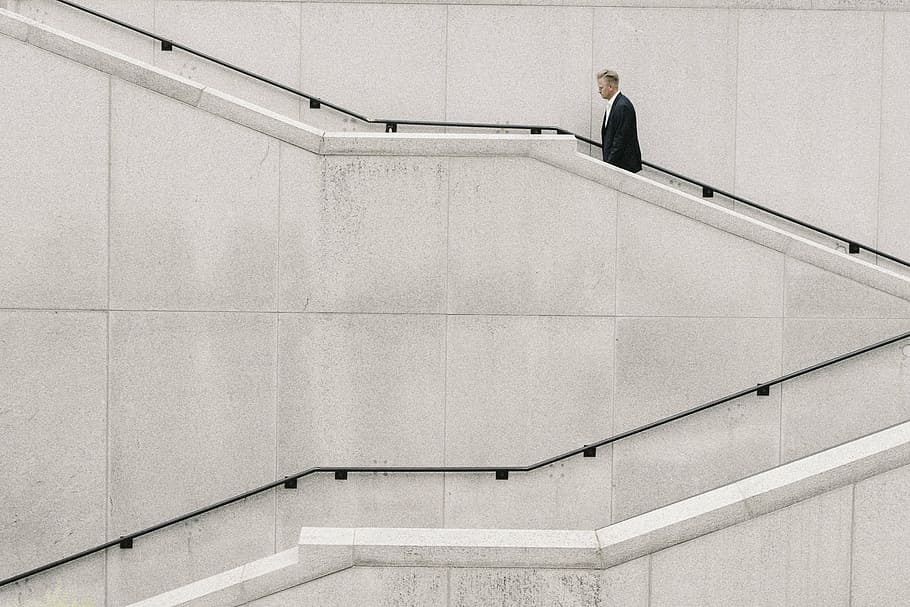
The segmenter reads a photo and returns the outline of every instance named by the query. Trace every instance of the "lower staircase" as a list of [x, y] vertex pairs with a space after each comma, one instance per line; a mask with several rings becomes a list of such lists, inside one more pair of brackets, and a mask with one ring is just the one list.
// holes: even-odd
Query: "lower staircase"
[[910, 497], [910, 423], [904, 423], [702, 494], [594, 531], [473, 529], [303, 528], [297, 547], [131, 605], [135, 607], [282, 607], [371, 605], [376, 606], [569, 606], [614, 605], [650, 607], [667, 606], [795, 605], [804, 606], [898, 604], [881, 600], [889, 578], [903, 576], [902, 560], [889, 558], [889, 547], [910, 535], [910, 523], [901, 508]]

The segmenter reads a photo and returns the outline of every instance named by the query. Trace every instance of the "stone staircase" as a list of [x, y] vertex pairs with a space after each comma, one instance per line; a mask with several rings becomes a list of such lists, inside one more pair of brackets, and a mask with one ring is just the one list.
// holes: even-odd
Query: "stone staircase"
[[[4, 437], [25, 437], [11, 459], [10, 523], [0, 530], [2, 578], [314, 465], [523, 465], [608, 436], [910, 328], [910, 281], [903, 272], [640, 176], [625, 174], [580, 153], [568, 136], [329, 133], [6, 11], [0, 11], [0, 81], [5, 85], [9, 144], [2, 195], [30, 211], [9, 217], [0, 234], [10, 247], [0, 264], [4, 359], [35, 351], [5, 379], [54, 421], [79, 409], [78, 427], [48, 438], [42, 431], [60, 425], [24, 416], [3, 428]], [[248, 575], [230, 568], [265, 557], [265, 569], [292, 561], [300, 527], [600, 530], [598, 538], [730, 490], [761, 476], [799, 468], [803, 458], [910, 419], [909, 351], [897, 346], [601, 450], [594, 459], [565, 462], [507, 481], [462, 474], [426, 477], [353, 476], [345, 483], [318, 478], [139, 541], [132, 551], [114, 551], [0, 590], [0, 604], [21, 607], [58, 599], [66, 604], [125, 605], [225, 570], [231, 584]], [[410, 599], [359, 560], [349, 572], [325, 577], [322, 605], [340, 594], [331, 584], [349, 575], [364, 604], [376, 590], [386, 603], [418, 604], [443, 591], [455, 605], [491, 601], [490, 588], [535, 587], [524, 572], [475, 578], [475, 601], [450, 584], [455, 565], [394, 565], [387, 573], [429, 581]], [[566, 587], [552, 566], [547, 591], [513, 595], [556, 605]], [[649, 566], [692, 544], [650, 545], [627, 565], [650, 557]], [[94, 381], [76, 403], [32, 389], [37, 385], [85, 387]], [[847, 486], [871, 482], [856, 478], [830, 489], [838, 513]], [[788, 586], [761, 604], [812, 604], [789, 596]], [[710, 601], [691, 587], [675, 586], [676, 600]], [[58, 376], [77, 359], [91, 368], [78, 379]], [[48, 444], [55, 445], [50, 468], [31, 469]], [[483, 552], [484, 531], [456, 540]], [[597, 576], [612, 578], [619, 563], [599, 561]], [[843, 575], [817, 597], [842, 596]], [[676, 604], [652, 586], [651, 604]], [[526, 553], [547, 533], [502, 536], [529, 538]], [[60, 482], [40, 487], [30, 481], [43, 475]], [[777, 550], [771, 536], [754, 550]], [[590, 582], [608, 597], [612, 583]], [[68, 164], [58, 173], [61, 140]], [[90, 94], [99, 107], [78, 106]], [[793, 596], [810, 596], [797, 581]], [[760, 576], [735, 587], [753, 589]], [[582, 575], [568, 585], [588, 588]]]

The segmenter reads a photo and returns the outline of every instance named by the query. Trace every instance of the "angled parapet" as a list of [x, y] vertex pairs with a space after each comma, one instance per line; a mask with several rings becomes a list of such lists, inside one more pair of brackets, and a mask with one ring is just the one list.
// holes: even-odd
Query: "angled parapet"
[[352, 554], [353, 530], [320, 528], [309, 532], [306, 536], [307, 543], [272, 555], [159, 595], [132, 604], [131, 607], [214, 607], [228, 605], [239, 605], [351, 567], [353, 562]]
[[610, 567], [746, 521], [885, 472], [910, 464], [910, 423], [904, 423], [736, 482], [623, 521], [597, 531], [604, 567]]
[[830, 242], [820, 243], [766, 223], [643, 177], [625, 172], [577, 152], [577, 143], [571, 135], [431, 134], [395, 133], [326, 133], [253, 104], [23, 17], [0, 8], [0, 35], [5, 35], [169, 97], [308, 151], [326, 155], [352, 155], [514, 157], [529, 157], [716, 228], [752, 241], [795, 258], [910, 301], [910, 280], [904, 274], [888, 269], [889, 264], [878, 265], [832, 248]]
[[910, 423], [904, 423], [803, 459], [595, 531], [569, 530], [351, 528], [303, 528], [298, 547], [132, 605], [131, 607], [196, 607], [233, 606], [288, 590], [350, 568], [413, 568], [479, 570], [606, 570], [771, 513], [910, 464]]
[[[553, 530], [451, 529], [409, 529], [364, 528], [355, 530], [354, 553], [354, 565], [359, 566], [481, 567], [493, 567], [590, 569], [599, 567], [600, 563], [597, 539], [593, 531]], [[301, 538], [310, 535], [305, 528]]]
[[0, 9], [0, 33], [11, 37], [144, 88], [148, 89], [310, 151], [319, 152], [323, 132], [194, 81], [103, 47], [91, 42], [34, 21], [12, 12]]

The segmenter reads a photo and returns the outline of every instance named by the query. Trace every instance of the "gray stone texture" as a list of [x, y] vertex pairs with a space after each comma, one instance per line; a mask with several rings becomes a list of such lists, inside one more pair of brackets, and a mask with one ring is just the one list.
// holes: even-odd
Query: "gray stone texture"
[[[318, 3], [302, 2], [301, 7], [301, 88], [340, 106], [374, 119], [445, 120], [446, 103], [446, 7], [395, 5], [391, 3]], [[330, 109], [309, 110], [306, 102], [301, 109], [301, 118], [306, 122], [331, 131], [366, 130], [383, 130], [383, 125], [368, 127]]]
[[[267, 492], [233, 505], [137, 539], [132, 550], [111, 549], [107, 553], [108, 605], [113, 606], [127, 605], [275, 553], [275, 496], [273, 492]], [[181, 490], [192, 491], [191, 487], [175, 486], [169, 490], [169, 497], [178, 497]]]
[[110, 342], [111, 532], [114, 537], [181, 514], [274, 480], [276, 433], [276, 319], [274, 315], [225, 313], [155, 313], [115, 312], [111, 314]]
[[448, 176], [447, 159], [395, 157], [320, 157], [283, 144], [281, 165], [281, 309], [287, 311], [375, 312], [390, 313], [439, 313], [445, 310]]
[[[522, 568], [526, 567], [588, 569], [601, 567], [600, 549], [595, 531], [520, 529], [413, 529], [359, 528], [353, 531], [353, 564], [369, 566], [409, 566], [417, 564], [422, 566], [473, 567], [479, 568], [490, 567]], [[308, 552], [311, 532], [305, 527], [301, 532], [301, 552]], [[343, 530], [338, 530], [336, 536], [339, 540]]]
[[[321, 141], [339, 156], [319, 158], [232, 122], [114, 79], [109, 160], [107, 76], [1, 37], [3, 84], [13, 83], [9, 107], [31, 118], [11, 125], [10, 233], [0, 306], [110, 309], [110, 419], [89, 406], [66, 437], [52, 437], [55, 449], [71, 440], [103, 441], [110, 422], [109, 495], [104, 495], [103, 451], [75, 455], [80, 492], [39, 520], [68, 522], [74, 503], [109, 500], [108, 538], [315, 464], [408, 465], [527, 462], [563, 451], [712, 394], [826, 357], [906, 329], [907, 302], [788, 258], [784, 254], [530, 159], [449, 159], [438, 157], [533, 149], [526, 139], [481, 142], [327, 138]], [[906, 418], [907, 357], [897, 346], [864, 359], [641, 438], [504, 482], [491, 477], [354, 477], [344, 485], [325, 477], [193, 523], [147, 539], [150, 562], [119, 551], [107, 564], [111, 599], [125, 601], [256, 558], [289, 541], [299, 524], [334, 524], [591, 527], [630, 516]], [[580, 53], [551, 53], [553, 65], [537, 63], [524, 47], [547, 48], [585, 28], [586, 9], [467, 7], [447, 8], [452, 70], [445, 78], [430, 61], [426, 88], [462, 90], [484, 52], [468, 36], [534, 25], [527, 35], [496, 40], [488, 76], [532, 113], [553, 99], [585, 99], [593, 78], [570, 65]], [[741, 40], [739, 128], [760, 130], [766, 107], [744, 120], [743, 91], [769, 79], [763, 61], [769, 33], [791, 31], [828, 50], [828, 29], [868, 42], [859, 28], [881, 22], [879, 14], [797, 13], [792, 18], [740, 13]], [[37, 328], [14, 349], [39, 351], [60, 338], [65, 345], [21, 366], [67, 390], [67, 403], [89, 382], [98, 382], [103, 403], [105, 345], [95, 335], [48, 334]], [[840, 154], [820, 154], [853, 182], [844, 190], [836, 177], [807, 199], [824, 213], [855, 209], [845, 230], [875, 235], [866, 189], [877, 143], [865, 122], [844, 134], [862, 140], [863, 165], [847, 170]], [[857, 77], [861, 61], [876, 59], [875, 43], [860, 52], [848, 41], [838, 56], [846, 72], [875, 94], [875, 70]], [[191, 21], [215, 18], [226, 8], [214, 2], [163, 2]], [[36, 72], [96, 102], [89, 109], [67, 105], [56, 87], [20, 78]], [[755, 188], [772, 181], [749, 145], [736, 145]], [[409, 36], [434, 45], [442, 12], [432, 7]], [[653, 33], [671, 29], [661, 12], [636, 11], [633, 22]], [[243, 15], [294, 16], [287, 3], [246, 4]], [[200, 87], [149, 72], [187, 101], [199, 100]], [[78, 46], [33, 29], [32, 41], [62, 54]], [[521, 94], [540, 68], [571, 75]], [[901, 41], [903, 22], [887, 14], [885, 52]], [[728, 16], [713, 13], [693, 31], [729, 31]], [[625, 188], [652, 188], [681, 205], [698, 203], [621, 175]], [[797, 132], [806, 138], [819, 130], [833, 104]], [[679, 342], [700, 343], [682, 374]], [[3, 433], [36, 441], [27, 419]], [[311, 5], [329, 19], [361, 8]], [[103, 534], [103, 509], [94, 518], [78, 532]], [[15, 238], [53, 242], [34, 255]], [[413, 146], [434, 157], [389, 157]], [[841, 587], [829, 583], [818, 596], [834, 602]], [[104, 69], [97, 48], [77, 56]], [[786, 66], [784, 85], [809, 68]], [[819, 149], [839, 149], [841, 135], [831, 135]], [[432, 578], [409, 601], [438, 590]], [[38, 502], [28, 496], [11, 507], [18, 513]], [[556, 15], [553, 32], [531, 21]], [[469, 107], [478, 100], [454, 98], [448, 108]], [[759, 587], [765, 573], [732, 588]], [[812, 99], [812, 92], [796, 86], [795, 100]], [[790, 193], [815, 186], [783, 181]], [[648, 328], [667, 341], [645, 342]], [[698, 591], [687, 586], [683, 594], [698, 604]], [[106, 268], [110, 222], [110, 295]], [[19, 206], [19, 190], [37, 198]], [[379, 581], [363, 584], [385, 597]], [[133, 64], [134, 78], [153, 78]], [[585, 126], [596, 112], [583, 107]], [[96, 324], [104, 313], [83, 313]]]
[[445, 318], [441, 316], [413, 315], [282, 314], [279, 323], [279, 470], [286, 475], [314, 465], [390, 466], [441, 465], [443, 458], [445, 399]]
[[450, 569], [449, 607], [483, 607], [494, 605], [505, 607], [579, 607], [595, 605], [622, 605], [626, 607], [648, 607], [649, 560], [644, 558], [607, 570], [521, 569], [489, 569], [455, 568]]
[[[239, 2], [168, 0], [156, 0], [155, 5], [155, 30], [165, 37], [279, 83], [294, 88], [299, 87], [300, 61], [300, 8], [292, 3], [280, 2]], [[237, 73], [179, 50], [167, 52], [156, 47], [154, 64], [164, 69], [231, 94], [296, 120], [299, 116], [299, 100], [297, 96], [272, 86], [252, 80]]]
[[780, 410], [779, 391], [772, 389], [770, 397], [747, 396], [732, 402], [615, 443], [613, 449], [613, 521], [619, 521], [773, 467], [779, 463], [780, 434], [779, 421]]
[[105, 561], [104, 554], [97, 554], [59, 567], [51, 572], [34, 576], [22, 581], [0, 588], [0, 604], [4, 607], [106, 607]]
[[[593, 78], [590, 68], [591, 46], [591, 11], [580, 7], [525, 7], [464, 5], [448, 7], [446, 71], [446, 119], [452, 121], [505, 123], [557, 126], [579, 133], [588, 132], [590, 109], [585, 100], [589, 99]], [[433, 86], [439, 86], [438, 74]]]
[[[740, 15], [736, 165], [737, 194], [763, 202], [779, 211], [864, 242], [875, 242], [881, 120], [882, 15], [877, 14], [810, 11], [745, 11]], [[858, 95], [829, 94], [847, 80]]]
[[[273, 605], [295, 604], [305, 596], [307, 583], [326, 574], [315, 589], [364, 581], [381, 597], [395, 585], [399, 601], [411, 598], [417, 582], [446, 567], [448, 604], [584, 604], [638, 604], [639, 600], [669, 604], [678, 593], [687, 604], [781, 605], [804, 604], [807, 597], [818, 604], [845, 604], [858, 558], [874, 561], [870, 548], [885, 543], [891, 559], [884, 569], [884, 576], [902, 571], [905, 550], [900, 546], [905, 525], [902, 516], [910, 455], [910, 423], [904, 423], [827, 451], [596, 531], [482, 529], [302, 528], [298, 547], [202, 580], [159, 597], [143, 607], [183, 606], [185, 597], [196, 596], [186, 607], [205, 607], [228, 603], [215, 597], [235, 597], [232, 604], [272, 595]], [[877, 537], [887, 528], [896, 530], [894, 541]], [[894, 598], [887, 587], [875, 598], [887, 597]], [[858, 541], [857, 533], [870, 533], [871, 537]], [[858, 575], [879, 575], [867, 569]]]
[[0, 308], [67, 308], [100, 309], [107, 305], [108, 121], [109, 77], [49, 53], [41, 52], [21, 42], [0, 35], [0, 80], [4, 92], [0, 98], [0, 206], [3, 210], [0, 235]]
[[620, 195], [617, 235], [618, 240], [616, 310], [617, 315], [644, 316], [690, 316], [781, 317], [781, 291], [784, 275], [784, 255], [777, 252], [626, 195]]
[[786, 265], [786, 277], [784, 313], [786, 317], [799, 318], [864, 318], [875, 319], [898, 318], [910, 319], [910, 302], [899, 297], [866, 286], [834, 273], [788, 257]]
[[[692, 0], [683, 5], [671, 0], [583, 0], [570, 6], [556, 0], [516, 0], [497, 6], [490, 0], [466, 4], [442, 0], [378, 5], [360, 2], [153, 0], [85, 0], [89, 6], [180, 39], [213, 54], [371, 117], [548, 123], [595, 136], [603, 110], [592, 76], [606, 65], [620, 70], [626, 91], [638, 106], [646, 158], [781, 209], [901, 254], [907, 225], [900, 216], [904, 150], [901, 139], [902, 71], [908, 0]], [[312, 110], [289, 96], [177, 52], [163, 53], [147, 40], [48, 0], [9, 0], [4, 4], [33, 18], [212, 85], [234, 91], [288, 115], [331, 130], [382, 131], [382, 125], [366, 125], [328, 109]], [[863, 91], [847, 110], [827, 92], [844, 73]], [[784, 94], [768, 96], [760, 84], [771, 76]], [[779, 152], [765, 155], [769, 145]]]
[[446, 604], [448, 584], [446, 568], [408, 568], [392, 567], [388, 568], [354, 567], [343, 571], [259, 600], [248, 603], [249, 607], [285, 607], [292, 605], [303, 607], [345, 607], [353, 605], [368, 605], [376, 607], [420, 607]]
[[855, 490], [852, 586], [852, 606], [857, 607], [868, 607], [904, 604], [910, 601], [910, 581], [904, 573], [910, 564], [910, 527], [907, 523], [906, 511], [910, 503], [910, 467], [906, 466], [856, 484]]
[[[782, 387], [781, 424], [781, 461], [790, 461], [882, 428], [910, 419], [910, 361], [902, 349], [908, 344], [900, 342], [793, 380]], [[910, 330], [910, 320], [816, 319], [788, 319], [785, 324], [784, 371], [799, 369]]]
[[[676, 0], [582, 0], [572, 5], [587, 6], [645, 8], [672, 8], [695, 9], [715, 8], [720, 9], [744, 9], [753, 10], [766, 9], [834, 11], [902, 11], [910, 9], [910, 3], [906, 0], [688, 0], [682, 5]], [[457, 5], [462, 4], [498, 4], [498, 0], [473, 0], [469, 3], [462, 0], [422, 0], [416, 4], [436, 5], [441, 4]], [[515, 0], [507, 6], [563, 6], [554, 0]], [[300, 0], [242, 0], [247, 2], [268, 4], [279, 3], [299, 4]], [[8, 7], [13, 8], [18, 4], [24, 5], [35, 0], [0, 0], [0, 8], [6, 3]], [[326, 4], [340, 4], [351, 3], [351, 0], [326, 0]], [[103, 0], [88, 1], [82, 0], [84, 4], [91, 6], [100, 5]], [[388, 4], [410, 4], [405, 0], [391, 0]], [[201, 2], [205, 0], [186, 0]]]
[[612, 346], [614, 330], [612, 318], [581, 317], [461, 316], [448, 316], [446, 399], [446, 441], [445, 460], [447, 465], [526, 465], [609, 436], [611, 426], [613, 361]]
[[[688, 176], [708, 181], [716, 187], [731, 190], [734, 184], [735, 138], [737, 103], [736, 77], [739, 13], [727, 10], [679, 10], [678, 3], [664, 2], [665, 9], [651, 8], [654, 3], [643, 2], [644, 9], [614, 8], [599, 8], [594, 11], [593, 35], [594, 45], [592, 74], [607, 67], [620, 73], [620, 87], [635, 105], [639, 126], [638, 130], [643, 156], [649, 161], [668, 168], [679, 167]], [[592, 76], [588, 85], [592, 101], [590, 137], [599, 142], [605, 103], [598, 93]], [[699, 6], [703, 3], [686, 2], [687, 7]], [[691, 93], [697, 81], [697, 94]]]
[[[910, 216], [907, 212], [907, 194], [910, 190], [910, 178], [906, 169], [906, 160], [910, 154], [910, 140], [905, 136], [910, 130], [910, 118], [907, 114], [905, 93], [910, 78], [905, 67], [910, 61], [910, 49], [906, 43], [910, 33], [910, 13], [886, 13], [884, 17], [884, 39], [882, 84], [881, 149], [877, 246], [881, 250], [904, 259], [910, 259]], [[905, 3], [903, 8], [910, 8], [910, 3]]]
[[[290, 475], [314, 466], [434, 466], [443, 464], [445, 389], [445, 320], [443, 316], [415, 315], [282, 314], [280, 319], [279, 436], [278, 457], [279, 475]], [[279, 497], [279, 536], [282, 547], [292, 546], [301, 525], [441, 526], [442, 520], [443, 479], [436, 475], [401, 476], [352, 474], [347, 482], [335, 481], [330, 474], [303, 479], [298, 490], [282, 492]]]
[[275, 310], [277, 306], [278, 174], [279, 141], [137, 87], [114, 81], [112, 87], [111, 233], [110, 238], [111, 306], [122, 309], [219, 310]]
[[[65, 5], [55, 0], [12, 0], [19, 4], [12, 8], [27, 18], [60, 30], [88, 41], [96, 42], [109, 49], [149, 64], [154, 64], [154, 41], [89, 14]], [[156, 0], [131, 0], [127, 2], [120, 0], [80, 0], [77, 4], [143, 29], [154, 30]]]
[[[445, 479], [445, 526], [453, 528], [558, 529], [590, 529], [609, 524], [611, 511], [611, 451], [609, 447], [598, 448], [596, 458], [584, 458], [580, 455], [527, 473], [511, 472], [508, 481], [497, 480], [494, 474], [467, 474], [447, 473]], [[566, 447], [561, 452], [567, 451], [580, 445]]]
[[[0, 547], [0, 580], [104, 541], [107, 435], [106, 360], [107, 320], [103, 312], [0, 311], [0, 420], [0, 441], [3, 463], [0, 467]], [[82, 576], [82, 570], [75, 570], [73, 575]], [[61, 588], [72, 587], [63, 580]]]
[[777, 318], [639, 318], [617, 318], [616, 325], [616, 370], [614, 432], [629, 430], [710, 401], [781, 375], [781, 320]]
[[785, 607], [794, 605], [817, 606], [845, 605], [849, 603], [849, 589], [852, 487], [846, 487], [736, 526], [725, 529], [652, 555], [651, 576], [651, 606], [656, 607], [717, 606], [744, 605]]
[[449, 313], [602, 315], [613, 313], [616, 257], [616, 193], [591, 182], [565, 173], [534, 160], [523, 158], [491, 159], [469, 158], [451, 160], [448, 244], [448, 309]]
[[[442, 475], [424, 474], [350, 473], [346, 481], [335, 480], [331, 473], [310, 476], [299, 480], [297, 489], [281, 489], [278, 494], [277, 513], [277, 540], [279, 549], [296, 546], [301, 526], [390, 527], [445, 527], [444, 497], [445, 481]], [[338, 459], [344, 464], [351, 462], [339, 452]], [[472, 495], [478, 492], [473, 485], [466, 490]]]

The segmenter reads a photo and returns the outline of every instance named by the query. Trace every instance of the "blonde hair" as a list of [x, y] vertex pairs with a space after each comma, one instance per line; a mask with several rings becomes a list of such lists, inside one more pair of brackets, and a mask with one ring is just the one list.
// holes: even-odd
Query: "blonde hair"
[[612, 70], [605, 69], [598, 72], [597, 75], [597, 80], [606, 80], [608, 84], [612, 84], [618, 87], [619, 81], [619, 77], [618, 73]]

